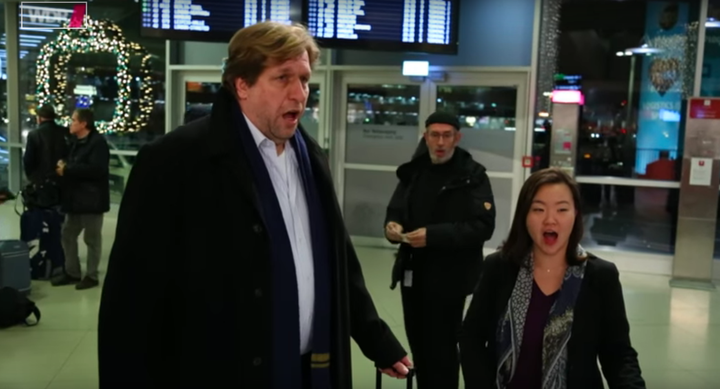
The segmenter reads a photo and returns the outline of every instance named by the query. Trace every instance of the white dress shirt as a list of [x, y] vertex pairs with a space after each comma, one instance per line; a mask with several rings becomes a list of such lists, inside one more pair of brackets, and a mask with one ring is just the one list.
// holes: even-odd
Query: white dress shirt
[[311, 240], [311, 234], [308, 207], [296, 152], [288, 141], [283, 152], [278, 156], [275, 143], [269, 139], [245, 116], [246, 121], [264, 161], [273, 185], [282, 213], [294, 259], [298, 287], [300, 331], [300, 356], [311, 351], [312, 327], [314, 312], [315, 293], [314, 272], [314, 263]]

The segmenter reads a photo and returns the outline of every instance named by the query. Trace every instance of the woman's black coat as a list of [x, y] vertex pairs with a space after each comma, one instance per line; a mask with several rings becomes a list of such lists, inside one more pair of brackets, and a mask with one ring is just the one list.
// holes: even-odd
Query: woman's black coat
[[[571, 337], [568, 344], [567, 389], [600, 389], [604, 388], [597, 362], [599, 358], [603, 373], [611, 389], [644, 389], [645, 385], [638, 362], [637, 353], [632, 346], [629, 335], [629, 328], [618, 270], [614, 264], [591, 255], [587, 264], [581, 290], [576, 302]], [[465, 318], [460, 343], [462, 368], [467, 389], [496, 389], [495, 382], [497, 365], [496, 348], [496, 330], [500, 318], [504, 313], [516, 282], [519, 267], [498, 252], [487, 257], [480, 280]]]

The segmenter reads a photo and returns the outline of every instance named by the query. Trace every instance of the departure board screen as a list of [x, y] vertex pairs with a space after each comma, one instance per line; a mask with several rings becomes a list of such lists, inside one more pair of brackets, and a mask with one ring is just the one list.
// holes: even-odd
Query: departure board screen
[[305, 23], [310, 31], [324, 47], [343, 48], [355, 48], [377, 50], [395, 50], [429, 52], [451, 54], [457, 54], [458, 14], [459, 1], [455, 0], [305, 0]]
[[227, 42], [238, 29], [255, 24], [260, 21], [271, 20], [288, 24], [294, 22], [302, 22], [303, 0], [142, 0], [142, 36], [174, 40], [221, 41]]

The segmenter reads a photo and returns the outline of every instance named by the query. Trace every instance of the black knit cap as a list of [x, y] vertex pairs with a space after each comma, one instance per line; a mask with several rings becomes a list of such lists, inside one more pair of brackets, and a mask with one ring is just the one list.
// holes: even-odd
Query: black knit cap
[[456, 130], [460, 131], [460, 124], [458, 118], [454, 115], [447, 112], [440, 111], [436, 111], [428, 117], [425, 123], [426, 128], [432, 124], [445, 124], [453, 126]]

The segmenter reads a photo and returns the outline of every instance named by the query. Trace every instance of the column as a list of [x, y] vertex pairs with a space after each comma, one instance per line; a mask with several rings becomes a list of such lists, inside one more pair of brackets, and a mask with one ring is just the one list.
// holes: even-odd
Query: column
[[403, 42], [409, 42], [411, 43], [415, 41], [416, 22], [416, 16], [417, 0], [405, 0], [404, 3], [403, 28]]
[[686, 120], [680, 189], [675, 255], [673, 259], [671, 286], [676, 287], [711, 290], [715, 289], [712, 278], [718, 199], [718, 187], [720, 183], [720, 98], [689, 98], [686, 111]]
[[152, 3], [152, 27], [156, 29], [160, 27], [160, 11], [159, 4], [158, 0], [154, 0]]
[[276, 0], [271, 3], [270, 8], [270, 18], [271, 20], [286, 24], [291, 24], [290, 15], [290, 0]]
[[443, 0], [429, 0], [428, 8], [427, 25], [427, 42], [434, 44], [443, 44], [444, 42], [445, 33], [446, 7], [449, 3]]
[[244, 22], [243, 27], [246, 27], [255, 24], [256, 20], [257, 5], [256, 1], [248, 0], [244, 2]]
[[192, 23], [191, 10], [192, 5], [190, 0], [176, 0], [173, 6], [174, 17], [173, 20], [174, 29], [179, 30], [189, 30]]
[[308, 28], [310, 32], [314, 37], [318, 35], [317, 15], [317, 11], [318, 7], [317, 0], [308, 0]]
[[169, 0], [161, 0], [160, 7], [159, 5], [160, 11], [160, 24], [162, 29], [171, 29], [172, 27], [171, 23], [172, 19], [172, 9], [171, 11], [172, 2]]
[[446, 5], [445, 26], [445, 37], [444, 44], [449, 44], [450, 42], [450, 32], [454, 26], [452, 25], [454, 22], [451, 17], [452, 13], [452, 3], [447, 1]]
[[335, 18], [336, 0], [324, 0], [324, 7], [321, 7], [322, 19], [324, 31], [322, 38], [335, 38]]
[[425, 43], [425, 35], [426, 17], [425, 13], [427, 0], [418, 0], [417, 23], [417, 43]]
[[[5, 3], [6, 53], [7, 88], [8, 140], [8, 145], [21, 146], [21, 110], [24, 109], [21, 98], [20, 88], [19, 21], [18, 23], [19, 7], [18, 3]], [[22, 149], [19, 147], [9, 147], [9, 189], [14, 192], [21, 190], [21, 186], [23, 173], [22, 168]]]

